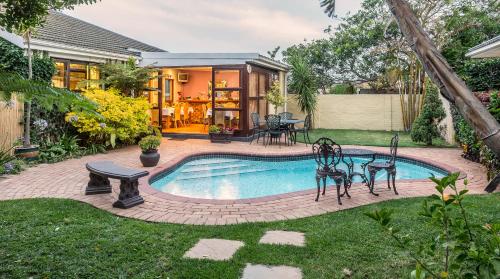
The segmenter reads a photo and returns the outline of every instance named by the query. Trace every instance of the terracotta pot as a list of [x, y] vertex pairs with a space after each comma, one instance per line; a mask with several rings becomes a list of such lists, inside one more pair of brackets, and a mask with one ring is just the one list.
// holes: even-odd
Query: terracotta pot
[[160, 155], [157, 151], [156, 149], [154, 150], [143, 151], [141, 155], [140, 156], [141, 163], [142, 163], [144, 167], [153, 167], [157, 165], [160, 159]]
[[19, 158], [24, 159], [28, 161], [33, 161], [37, 159], [38, 159], [39, 153], [39, 146], [35, 145], [33, 145], [28, 147], [20, 146], [14, 148], [14, 155]]

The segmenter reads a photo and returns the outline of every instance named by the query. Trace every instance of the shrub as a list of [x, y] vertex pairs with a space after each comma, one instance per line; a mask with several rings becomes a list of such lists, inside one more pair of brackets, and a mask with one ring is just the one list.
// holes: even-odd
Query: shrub
[[355, 92], [355, 87], [349, 84], [338, 84], [333, 86], [332, 86], [329, 92], [331, 94], [354, 94]]
[[467, 189], [459, 191], [455, 185], [460, 173], [455, 173], [441, 179], [431, 178], [436, 184], [436, 189], [440, 195], [431, 195], [431, 202], [425, 200], [422, 205], [422, 210], [418, 213], [429, 221], [427, 223], [440, 231], [434, 235], [430, 235], [430, 242], [419, 244], [420, 248], [416, 250], [410, 248], [410, 235], [402, 235], [398, 229], [394, 227], [391, 216], [392, 212], [384, 209], [365, 214], [375, 220], [394, 241], [397, 246], [407, 251], [416, 263], [416, 269], [411, 273], [411, 278], [421, 279], [428, 278], [496, 278], [500, 272], [500, 224], [496, 223], [479, 225], [474, 222], [467, 213], [466, 208], [463, 202], [466, 197]]
[[143, 138], [139, 141], [139, 145], [142, 151], [145, 152], [155, 150], [160, 146], [161, 142], [161, 137], [155, 136], [156, 135], [151, 135]]
[[44, 142], [40, 147], [39, 161], [46, 163], [53, 163], [62, 161], [66, 159], [83, 155], [84, 151], [78, 144], [79, 139], [75, 136], [64, 134], [55, 141], [48, 141]]
[[211, 125], [209, 128], [209, 133], [221, 133], [222, 130], [216, 125]]
[[439, 129], [438, 125], [440, 121], [444, 119], [446, 116], [442, 103], [438, 95], [438, 90], [435, 86], [428, 83], [427, 90], [422, 111], [418, 117], [413, 124], [411, 132], [411, 137], [413, 141], [418, 142], [422, 142], [428, 145], [432, 145], [432, 139], [440, 136]]
[[[0, 39], [0, 70], [7, 72], [16, 73], [25, 78], [28, 78], [28, 60], [22, 49], [1, 38]], [[46, 56], [38, 55], [33, 55], [33, 79], [42, 82], [50, 83], [52, 78], [56, 71], [56, 69], [52, 59]]]
[[103, 144], [114, 147], [118, 141], [125, 144], [133, 144], [141, 134], [146, 134], [149, 130], [150, 118], [147, 112], [151, 105], [143, 98], [133, 98], [121, 96], [119, 92], [115, 89], [106, 90], [94, 89], [89, 90], [84, 90], [83, 95], [98, 104], [97, 114], [85, 112], [71, 112], [66, 115], [66, 120], [72, 125], [77, 128], [77, 131], [88, 136], [91, 142]]

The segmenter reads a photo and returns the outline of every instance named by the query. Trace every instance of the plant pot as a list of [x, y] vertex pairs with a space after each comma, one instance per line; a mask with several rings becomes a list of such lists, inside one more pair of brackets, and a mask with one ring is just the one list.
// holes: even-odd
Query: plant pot
[[20, 159], [24, 159], [28, 161], [33, 161], [37, 159], [38, 159], [39, 153], [39, 146], [37, 145], [33, 145], [28, 147], [20, 146], [14, 148], [14, 155]]
[[159, 161], [160, 157], [160, 154], [156, 151], [158, 150], [149, 150], [147, 151], [143, 151], [141, 155], [140, 156], [140, 160], [144, 167], [153, 167], [157, 165]]
[[209, 133], [211, 143], [230, 143], [231, 141], [232, 134], [226, 133]]

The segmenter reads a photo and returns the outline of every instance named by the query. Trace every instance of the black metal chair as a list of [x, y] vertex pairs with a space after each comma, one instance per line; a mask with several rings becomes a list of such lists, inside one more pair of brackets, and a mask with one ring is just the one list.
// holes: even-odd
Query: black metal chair
[[[323, 191], [322, 195], [325, 195], [326, 187], [326, 178], [329, 177], [334, 180], [337, 188], [337, 195], [338, 203], [342, 205], [341, 199], [345, 194], [350, 198], [348, 191], [348, 179], [346, 171], [337, 168], [338, 163], [339, 164], [342, 157], [342, 152], [341, 147], [332, 140], [328, 138], [321, 138], [313, 144], [312, 148], [315, 160], [317, 163], [316, 177], [317, 185], [317, 196], [315, 201], [319, 201], [320, 189], [321, 188], [320, 181], [322, 178], [323, 182]], [[340, 195], [340, 189], [342, 182], [344, 185], [344, 193]]]
[[265, 144], [265, 136], [267, 129], [261, 127], [260, 122], [260, 115], [257, 113], [253, 112], [252, 114], [251, 112], [251, 118], [253, 126], [252, 129], [252, 138], [250, 142], [250, 144], [252, 143], [255, 137], [256, 134], [257, 136], [257, 143], [258, 143], [261, 136], [263, 133], [264, 141]]
[[[283, 120], [289, 120], [293, 118], [293, 113], [287, 112], [283, 112], [278, 114], [281, 117], [281, 121], [283, 122]], [[286, 123], [285, 123], [281, 123], [281, 127], [287, 134], [288, 139], [291, 140], [292, 138], [290, 135], [290, 125]], [[287, 142], [288, 144], [288, 141]]]
[[295, 140], [297, 137], [297, 133], [303, 133], [304, 139], [304, 143], [305, 141], [306, 145], [311, 143], [311, 141], [308, 133], [312, 126], [312, 120], [311, 115], [307, 115], [305, 119], [304, 124], [302, 128], [295, 128], [289, 132], [294, 132], [294, 136]]
[[287, 131], [282, 129], [281, 126], [281, 117], [278, 115], [269, 115], [265, 116], [267, 128], [266, 133], [269, 137], [268, 145], [272, 143], [273, 139], [281, 146], [281, 138], [284, 133], [285, 137], [285, 143], [287, 140]]
[[283, 112], [278, 114], [281, 118], [283, 120], [287, 120], [292, 119], [293, 115], [293, 113], [287, 112]]
[[379, 195], [373, 192], [375, 180], [376, 173], [381, 170], [386, 170], [387, 174], [387, 180], [388, 188], [391, 189], [390, 182], [392, 177], [392, 184], [395, 195], [399, 195], [398, 194], [395, 183], [395, 179], [397, 171], [396, 164], [396, 160], [399, 137], [397, 133], [391, 140], [390, 151], [390, 159], [385, 162], [373, 162], [368, 164], [367, 166], [370, 177], [369, 184], [370, 189], [370, 193], [374, 194], [374, 195], [378, 196]]

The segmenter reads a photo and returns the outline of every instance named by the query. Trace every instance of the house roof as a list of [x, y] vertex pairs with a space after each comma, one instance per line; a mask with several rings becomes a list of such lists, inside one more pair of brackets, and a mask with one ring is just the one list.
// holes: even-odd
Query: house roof
[[288, 71], [289, 67], [288, 65], [256, 53], [179, 53], [157, 52], [141, 52], [142, 59], [140, 65], [145, 67], [149, 66], [158, 67], [190, 67], [230, 65], [242, 65], [248, 63], [254, 64], [272, 69], [283, 71]]
[[466, 55], [466, 57], [477, 58], [483, 58], [500, 57], [500, 35], [499, 35], [476, 46], [470, 49]]
[[46, 22], [33, 34], [33, 38], [36, 39], [75, 47], [125, 55], [136, 55], [142, 51], [165, 51], [155, 47], [138, 41], [76, 18], [64, 14], [60, 12], [51, 11], [47, 17]]

